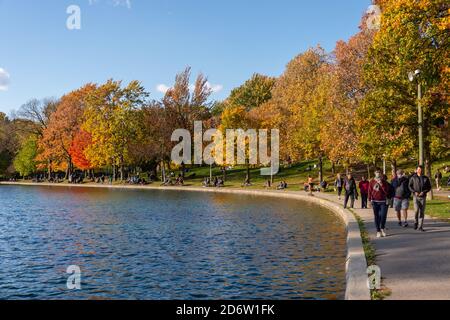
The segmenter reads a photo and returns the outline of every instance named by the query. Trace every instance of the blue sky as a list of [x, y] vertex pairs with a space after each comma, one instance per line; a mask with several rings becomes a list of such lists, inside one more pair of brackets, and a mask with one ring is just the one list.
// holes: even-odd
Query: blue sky
[[[241, 84], [255, 72], [276, 76], [281, 74], [289, 60], [306, 49], [319, 44], [329, 51], [333, 50], [336, 40], [347, 39], [357, 31], [360, 19], [370, 4], [371, 0], [270, 0], [69, 0], [0, 0], [0, 110], [8, 114], [32, 98], [58, 97], [88, 82], [100, 83], [110, 78], [126, 80], [140, 79], [153, 98], [160, 98], [163, 94], [157, 90], [172, 85], [175, 74], [190, 65], [194, 74], [202, 71], [208, 78], [215, 91], [212, 99], [224, 99], [231, 89]], [[66, 21], [69, 16], [66, 11], [70, 5], [78, 5], [81, 10], [81, 30], [67, 30]]]

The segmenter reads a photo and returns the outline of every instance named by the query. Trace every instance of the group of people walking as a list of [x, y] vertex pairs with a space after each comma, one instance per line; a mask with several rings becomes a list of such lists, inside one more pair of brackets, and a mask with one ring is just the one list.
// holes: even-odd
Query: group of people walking
[[427, 194], [431, 191], [432, 186], [429, 178], [423, 174], [423, 166], [418, 166], [415, 173], [411, 176], [407, 176], [402, 169], [398, 169], [390, 183], [380, 169], [376, 169], [374, 178], [369, 181], [364, 175], [358, 185], [352, 174], [349, 174], [343, 179], [339, 173], [335, 181], [335, 185], [340, 201], [344, 191], [344, 208], [348, 207], [350, 200], [350, 207], [354, 208], [355, 201], [361, 194], [361, 208], [367, 209], [370, 201], [374, 213], [374, 217], [377, 234], [377, 238], [386, 237], [386, 224], [389, 207], [393, 207], [397, 215], [399, 226], [408, 227], [408, 212], [411, 195], [413, 200], [415, 215], [415, 219], [414, 230], [425, 231], [424, 224]]

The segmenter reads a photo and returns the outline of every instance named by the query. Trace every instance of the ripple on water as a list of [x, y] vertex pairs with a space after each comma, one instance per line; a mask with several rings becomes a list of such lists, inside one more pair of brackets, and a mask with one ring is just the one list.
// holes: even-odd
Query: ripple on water
[[[292, 200], [230, 195], [198, 194], [194, 193], [128, 190], [72, 189], [36, 187], [0, 186], [0, 299], [245, 299], [343, 299], [345, 282], [345, 229], [337, 217], [322, 208]], [[68, 291], [66, 287], [67, 276], [66, 269], [69, 265], [80, 265], [82, 272], [82, 291]]]

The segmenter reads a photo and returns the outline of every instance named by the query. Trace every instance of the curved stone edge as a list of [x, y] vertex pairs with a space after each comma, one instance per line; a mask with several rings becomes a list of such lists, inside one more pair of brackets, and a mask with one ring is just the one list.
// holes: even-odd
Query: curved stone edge
[[218, 188], [180, 187], [144, 186], [127, 186], [105, 185], [71, 185], [67, 184], [31, 183], [0, 182], [0, 185], [15, 185], [38, 186], [63, 187], [107, 188], [108, 189], [128, 189], [151, 190], [163, 190], [180, 191], [203, 192], [229, 194], [240, 194], [256, 196], [264, 196], [294, 199], [317, 204], [330, 210], [339, 216], [346, 225], [347, 237], [346, 278], [346, 283], [345, 300], [371, 300], [370, 290], [368, 286], [367, 265], [367, 261], [364, 252], [360, 229], [357, 221], [353, 213], [328, 200], [316, 197], [288, 191], [282, 191], [250, 190]]

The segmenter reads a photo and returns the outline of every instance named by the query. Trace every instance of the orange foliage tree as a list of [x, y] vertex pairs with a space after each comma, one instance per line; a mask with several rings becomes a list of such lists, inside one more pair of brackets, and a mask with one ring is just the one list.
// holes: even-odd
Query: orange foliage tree
[[95, 90], [96, 86], [92, 84], [87, 84], [81, 88], [70, 93], [62, 97], [55, 112], [51, 116], [48, 125], [44, 130], [41, 138], [38, 143], [39, 151], [37, 158], [38, 161], [52, 163], [53, 169], [66, 169], [66, 176], [70, 175], [73, 170], [73, 161], [70, 149], [73, 144], [74, 139], [79, 132], [81, 124], [83, 123], [86, 100], [89, 94]]
[[78, 168], [82, 170], [89, 170], [94, 169], [92, 165], [85, 155], [85, 151], [92, 142], [92, 135], [85, 131], [80, 129], [73, 139], [72, 144], [69, 150], [69, 153], [72, 158], [73, 164]]

